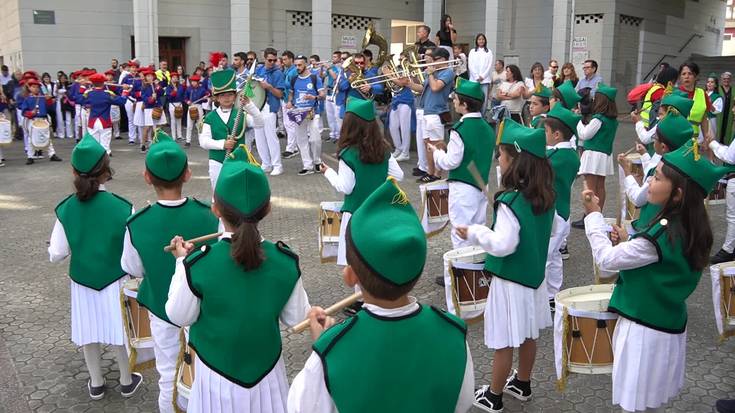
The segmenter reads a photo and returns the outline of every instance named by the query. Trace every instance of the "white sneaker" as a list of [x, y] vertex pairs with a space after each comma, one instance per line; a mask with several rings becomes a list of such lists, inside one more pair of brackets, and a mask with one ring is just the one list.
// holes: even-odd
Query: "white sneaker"
[[265, 173], [269, 173], [273, 171], [273, 168], [269, 166], [268, 167], [264, 166], [261, 166], [261, 168], [264, 172]]
[[277, 176], [283, 174], [283, 170], [284, 169], [276, 167], [278, 168], [273, 168], [272, 172], [269, 174], [272, 176]]
[[407, 153], [400, 153], [396, 158], [397, 161], [406, 161], [410, 160], [410, 155]]
[[398, 149], [396, 149], [392, 154], [392, 155], [394, 158], [398, 158], [401, 154], [402, 152]]

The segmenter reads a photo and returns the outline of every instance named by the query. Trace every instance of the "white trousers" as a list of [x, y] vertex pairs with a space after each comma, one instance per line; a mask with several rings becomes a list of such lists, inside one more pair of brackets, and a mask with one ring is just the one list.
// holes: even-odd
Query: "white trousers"
[[423, 137], [423, 109], [416, 109], [416, 116], [417, 124], [415, 137], [416, 141], [417, 153], [418, 156], [417, 167], [426, 173], [428, 171], [427, 156], [426, 149]]
[[129, 100], [127, 100], [125, 104], [125, 109], [128, 121], [128, 137], [129, 142], [135, 142], [138, 137], [137, 128], [134, 124], [134, 111], [135, 103]]
[[553, 298], [561, 289], [563, 281], [563, 261], [561, 253], [559, 250], [563, 244], [570, 231], [571, 226], [569, 220], [565, 220], [555, 213], [554, 220], [558, 228], [557, 233], [551, 236], [548, 248], [546, 265], [545, 270], [545, 275], [547, 283], [548, 297]]
[[390, 132], [395, 148], [403, 154], [409, 155], [411, 134], [411, 109], [409, 105], [404, 104], [400, 104], [393, 110], [391, 110], [389, 122], [390, 128]]
[[266, 104], [262, 112], [264, 123], [264, 127], [255, 129], [255, 141], [258, 153], [261, 159], [262, 167], [265, 169], [273, 168], [274, 169], [282, 169], [280, 146], [276, 132], [277, 113], [272, 113]]
[[222, 167], [222, 163], [211, 159], [209, 159], [209, 168], [208, 170], [213, 192], [214, 190]]
[[176, 103], [172, 103], [168, 105], [169, 116], [171, 128], [171, 136], [174, 140], [178, 140], [182, 139], [182, 119], [180, 118], [177, 119], [174, 115], [175, 109], [177, 107], [181, 107], [182, 103], [178, 102]]
[[82, 116], [82, 106], [79, 104], [75, 104], [75, 113], [74, 117], [75, 133], [75, 138], [80, 140], [83, 136], [85, 131], [85, 125], [83, 125]]
[[[31, 158], [35, 156], [35, 150], [31, 144], [30, 131], [30, 124], [32, 120], [30, 120], [22, 116], [22, 112], [18, 109], [17, 112], [19, 117], [18, 120], [19, 125], [23, 130], [24, 143], [24, 147], [27, 157]], [[49, 158], [55, 154], [55, 149], [53, 145], [53, 140], [49, 138], [49, 146], [44, 150], [47, 150], [47, 154]]]
[[287, 135], [287, 142], [285, 150], [291, 152], [295, 152], [297, 147], [296, 138], [296, 131], [297, 126], [294, 122], [289, 119], [285, 105], [283, 102], [281, 108], [284, 127]]
[[[196, 129], [196, 125], [199, 119], [203, 119], [203, 110], [201, 105], [196, 104], [192, 107], [196, 107], [199, 114], [199, 117], [197, 121], [192, 120], [187, 111], [187, 115], [188, 119], [186, 131], [186, 142], [191, 144], [192, 129]], [[197, 135], [198, 137], [198, 132]]]
[[59, 138], [71, 138], [74, 136], [73, 127], [73, 117], [71, 112], [62, 110], [62, 106], [60, 101], [57, 101], [56, 106], [56, 115], [57, 123], [56, 136]]
[[295, 125], [294, 133], [296, 144], [299, 149], [304, 169], [313, 169], [314, 164], [321, 164], [321, 139], [319, 131], [320, 121], [321, 123], [320, 115], [316, 114], [311, 120], [306, 119], [299, 125]]
[[327, 117], [328, 124], [330, 129], [329, 137], [332, 139], [339, 139], [342, 124], [342, 120], [339, 115], [340, 111], [340, 107], [334, 102], [326, 101], [325, 106]]
[[100, 143], [109, 155], [111, 152], [110, 146], [112, 135], [112, 128], [105, 128], [102, 123], [98, 118], [91, 129], [88, 129], [89, 133]]
[[180, 349], [180, 328], [160, 319], [149, 312], [150, 325], [154, 343], [154, 349], [156, 368], [160, 376], [158, 383], [159, 389], [158, 405], [161, 413], [173, 413], [173, 391], [176, 379], [175, 375], [177, 359]]
[[726, 196], [726, 215], [727, 227], [725, 241], [722, 247], [726, 251], [732, 253], [735, 246], [735, 179], [730, 179], [727, 181]]

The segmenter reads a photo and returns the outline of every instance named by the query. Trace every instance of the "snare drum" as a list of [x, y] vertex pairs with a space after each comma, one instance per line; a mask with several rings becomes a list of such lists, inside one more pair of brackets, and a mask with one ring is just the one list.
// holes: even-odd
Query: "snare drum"
[[727, 184], [727, 179], [720, 179], [715, 187], [712, 192], [708, 195], [707, 202], [710, 206], [711, 205], [725, 204]]
[[184, 110], [182, 105], [181, 107], [181, 104], [176, 105], [175, 103], [174, 105], [174, 118], [177, 119], [181, 119], [183, 116], [183, 114]]
[[188, 111], [189, 115], [189, 118], [193, 121], [197, 121], [199, 118], [199, 111], [197, 106], [191, 105], [193, 106], [190, 106]]
[[176, 394], [174, 399], [180, 408], [186, 410], [195, 375], [195, 368], [196, 354], [193, 348], [188, 345], [188, 327], [182, 330], [181, 343], [180, 360], [176, 367]]
[[624, 157], [631, 162], [631, 168], [632, 176], [635, 178], [639, 185], [643, 185], [642, 184], [644, 177], [644, 171], [640, 153], [630, 153]]
[[148, 310], [141, 306], [137, 300], [137, 294], [141, 280], [143, 279], [136, 278], [125, 281], [121, 294], [121, 300], [124, 326], [127, 338], [127, 344], [131, 366], [136, 366], [140, 369], [146, 368], [153, 364], [147, 362], [155, 360], [153, 350], [154, 344], [151, 331], [149, 315]]
[[161, 119], [163, 114], [163, 110], [162, 107], [154, 107], [153, 109], [152, 107], [151, 115], [152, 119], [157, 121]]
[[442, 230], [446, 226], [449, 221], [449, 192], [448, 183], [444, 180], [420, 185], [422, 212], [421, 211], [422, 222], [425, 232], [430, 236], [434, 235]]
[[111, 105], [110, 108], [110, 113], [111, 121], [114, 123], [119, 122], [121, 117], [120, 111], [120, 107], [117, 105]]
[[712, 292], [715, 318], [720, 340], [735, 335], [735, 261], [712, 265], [710, 268], [710, 273], [712, 281]]
[[12, 144], [12, 138], [13, 140], [11, 122], [2, 115], [0, 115], [0, 145], [8, 145]]
[[30, 132], [31, 144], [34, 149], [40, 150], [44, 149], [48, 147], [50, 143], [50, 125], [47, 119], [39, 118], [33, 119], [30, 123]]
[[612, 340], [618, 315], [607, 311], [608, 306], [614, 287], [613, 285], [591, 285], [563, 290], [555, 296], [556, 306], [554, 325], [554, 344], [557, 375], [561, 388], [565, 384], [568, 373], [593, 374], [608, 374], [612, 372], [613, 364], [613, 355]]
[[448, 289], [447, 305], [449, 311], [464, 319], [470, 319], [483, 315], [486, 304], [491, 278], [491, 274], [484, 269], [486, 253], [482, 248], [475, 246], [470, 246], [449, 251], [444, 254], [443, 258], [449, 281], [444, 283]]
[[340, 201], [334, 202], [321, 202], [319, 213], [319, 234], [320, 257], [322, 263], [326, 262], [335, 261], [337, 258], [340, 235], [340, 231], [342, 216], [341, 209], [344, 203]]

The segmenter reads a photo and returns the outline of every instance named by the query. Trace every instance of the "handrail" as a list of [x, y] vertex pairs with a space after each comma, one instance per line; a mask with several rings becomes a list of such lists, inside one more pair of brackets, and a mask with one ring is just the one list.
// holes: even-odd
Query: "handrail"
[[[645, 82], [649, 77], [663, 61], [665, 59], [668, 57], [675, 58], [679, 56], [673, 55], [664, 54], [645, 76], [642, 77], [640, 81]], [[698, 33], [693, 33], [688, 39], [679, 49], [676, 53], [681, 53], [691, 42], [695, 37], [703, 38], [703, 36]]]

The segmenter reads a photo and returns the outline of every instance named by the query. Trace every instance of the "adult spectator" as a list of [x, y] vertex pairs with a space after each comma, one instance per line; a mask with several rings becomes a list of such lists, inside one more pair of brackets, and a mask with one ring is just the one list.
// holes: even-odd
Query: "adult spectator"
[[733, 99], [731, 85], [731, 80], [732, 74], [729, 72], [723, 72], [720, 77], [720, 85], [717, 92], [722, 99], [723, 107], [721, 112], [716, 116], [717, 122], [717, 140], [724, 144], [728, 143], [731, 139], [733, 131], [733, 123], [732, 118], [733, 114], [732, 110], [735, 105], [735, 99]]
[[[422, 25], [417, 27], [416, 33], [417, 37], [417, 41], [414, 43], [417, 47], [417, 52], [421, 58], [425, 53], [427, 49], [436, 47], [436, 44], [429, 39], [430, 31], [430, 27], [426, 25]], [[343, 56], [343, 61], [347, 58]]]
[[712, 110], [712, 105], [710, 100], [704, 89], [697, 87], [697, 83], [699, 72], [699, 67], [695, 62], [687, 61], [680, 65], [679, 70], [679, 89], [687, 93], [689, 98], [694, 101], [688, 118], [694, 129], [694, 137], [700, 136], [700, 128], [701, 130], [701, 136], [708, 140], [712, 140], [714, 134], [709, 127], [709, 122], [706, 122], [706, 113]]
[[556, 87], [562, 84], [565, 80], [570, 80], [575, 87], [578, 83], [579, 79], [573, 64], [568, 62], [562, 66], [560, 75], [556, 78], [554, 85]]
[[461, 63], [455, 67], [455, 76], [461, 77], [465, 79], [469, 79], [468, 70], [468, 64], [467, 57], [463, 50], [462, 46], [456, 43], [453, 47], [454, 58], [461, 61]]
[[501, 101], [497, 97], [500, 85], [507, 80], [506, 72], [505, 68], [505, 64], [503, 60], [500, 59], [495, 62], [494, 66], [494, 70], [492, 74], [491, 94], [492, 98], [491, 107], [499, 105]]
[[206, 72], [206, 63], [204, 61], [200, 61], [197, 67], [197, 68], [202, 70], [201, 71], [202, 74]]
[[559, 66], [558, 61], [554, 59], [550, 59], [548, 69], [543, 73], [544, 80], [549, 80], [555, 84], [559, 76], [558, 74]]
[[119, 79], [121, 72], [119, 65], [118, 59], [114, 58], [112, 59], [111, 60], [111, 69], [113, 72], [113, 79]]
[[170, 82], [170, 73], [168, 70], [168, 62], [162, 59], [159, 63], [159, 69], [155, 73], [157, 79], [162, 83], [162, 87], [166, 87]]
[[498, 89], [497, 98], [501, 103], [510, 113], [512, 119], [522, 124], [521, 114], [524, 100], [523, 96], [526, 92], [526, 87], [523, 81], [520, 69], [515, 65], [508, 65], [505, 70], [506, 77], [506, 81], [500, 84]]
[[523, 99], [529, 99], [534, 92], [536, 88], [540, 85], [544, 84], [544, 69], [542, 64], [536, 61], [531, 67], [529, 78], [526, 78], [525, 81], [526, 90], [523, 95]]
[[480, 32], [475, 39], [475, 47], [469, 51], [468, 62], [469, 80], [477, 82], [481, 84], [485, 97], [481, 111], [484, 114], [486, 110], [489, 90], [493, 81], [493, 52], [488, 49], [486, 36]]
[[12, 80], [12, 76], [7, 65], [3, 65], [0, 69], [0, 86], [4, 87]]
[[442, 18], [439, 32], [437, 32], [436, 37], [439, 47], [443, 48], [448, 51], [449, 55], [448, 61], [453, 59], [453, 45], [457, 39], [457, 32], [454, 28], [451, 16], [444, 14]]
[[707, 119], [710, 124], [710, 129], [713, 135], [717, 137], [719, 136], [717, 126], [717, 117], [723, 110], [723, 97], [718, 93], [719, 85], [718, 77], [715, 73], [711, 73], [708, 77], [706, 83], [706, 92], [712, 104], [712, 110], [707, 112]]
[[237, 90], [241, 89], [249, 74], [248, 71], [248, 67], [246, 67], [247, 57], [246, 52], [238, 52], [234, 54], [232, 64], [234, 70], [236, 74], [236, 80]]
[[576, 90], [578, 91], [584, 88], [591, 88], [591, 97], [594, 97], [595, 92], [599, 83], [603, 81], [602, 77], [597, 74], [598, 64], [595, 60], [589, 59], [583, 63], [583, 67], [584, 77], [580, 79], [576, 86]]

